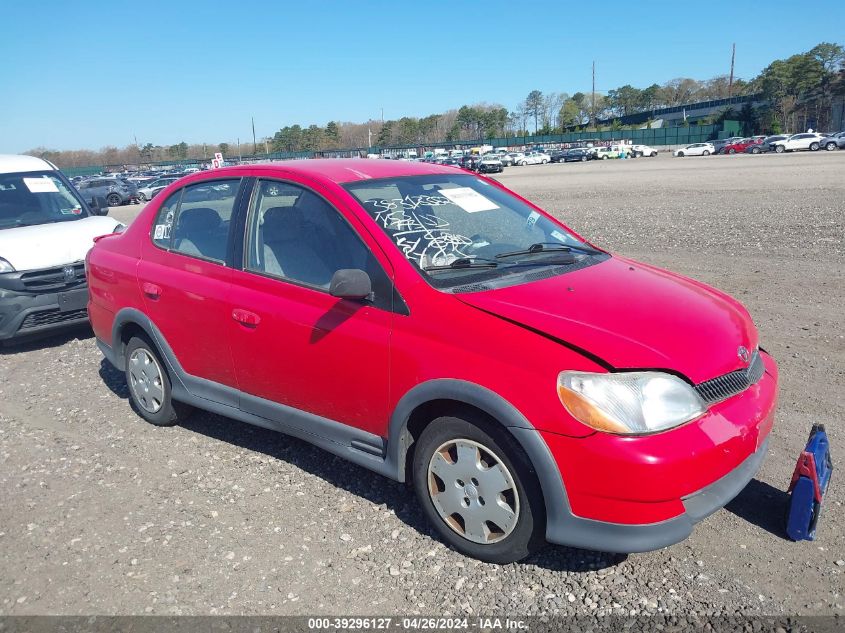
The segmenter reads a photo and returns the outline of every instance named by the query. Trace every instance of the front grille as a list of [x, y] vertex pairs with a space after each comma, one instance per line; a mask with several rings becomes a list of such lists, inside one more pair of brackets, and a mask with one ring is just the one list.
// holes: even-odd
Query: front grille
[[[32, 292], [42, 292], [66, 290], [84, 286], [86, 281], [83, 261], [77, 263], [37, 270], [28, 271], [21, 274], [20, 280], [25, 289]], [[68, 278], [65, 273], [65, 268], [72, 268], [74, 273], [72, 278]]]
[[750, 385], [755, 384], [761, 379], [765, 371], [765, 366], [762, 358], [758, 351], [755, 351], [748, 367], [744, 369], [734, 371], [724, 375], [696, 385], [695, 390], [702, 399], [708, 406], [725, 400], [747, 389]]
[[18, 331], [29, 330], [79, 320], [88, 319], [87, 310], [83, 308], [77, 310], [62, 312], [58, 308], [40, 311], [29, 314], [23, 321]]

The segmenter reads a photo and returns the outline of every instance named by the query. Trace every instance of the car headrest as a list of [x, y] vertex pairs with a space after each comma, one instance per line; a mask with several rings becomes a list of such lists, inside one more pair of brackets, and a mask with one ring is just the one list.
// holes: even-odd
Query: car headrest
[[192, 208], [180, 211], [179, 216], [177, 232], [181, 235], [188, 233], [209, 232], [216, 230], [221, 225], [221, 218], [218, 212], [210, 208]]
[[282, 241], [294, 239], [301, 235], [302, 228], [305, 223], [302, 211], [298, 208], [287, 206], [289, 207], [273, 207], [264, 212], [262, 230], [263, 239], [265, 243]]

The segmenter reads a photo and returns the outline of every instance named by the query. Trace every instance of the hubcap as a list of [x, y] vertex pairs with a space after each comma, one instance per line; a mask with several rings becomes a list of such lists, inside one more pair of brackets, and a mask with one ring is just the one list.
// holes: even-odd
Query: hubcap
[[512, 476], [501, 459], [485, 446], [468, 439], [456, 439], [442, 444], [433, 454], [428, 465], [428, 487], [431, 500], [442, 520], [455, 532], [470, 541], [481, 544], [495, 543], [507, 537], [516, 526], [519, 513], [519, 496]]
[[139, 348], [132, 353], [129, 359], [129, 369], [130, 387], [137, 403], [147, 412], [155, 414], [162, 408], [164, 394], [161, 370], [156, 360], [147, 350]]

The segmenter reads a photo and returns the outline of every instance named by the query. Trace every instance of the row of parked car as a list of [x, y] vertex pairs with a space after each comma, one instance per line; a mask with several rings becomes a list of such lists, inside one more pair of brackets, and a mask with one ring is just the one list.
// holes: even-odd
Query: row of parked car
[[72, 184], [88, 203], [99, 197], [104, 198], [110, 208], [136, 202], [147, 202], [170, 184], [183, 176], [199, 171], [199, 168], [188, 168], [184, 170], [175, 170], [155, 172], [147, 172], [107, 173], [102, 175], [88, 176], [78, 176], [71, 179]]
[[832, 151], [839, 149], [845, 149], [845, 132], [830, 133], [826, 134], [815, 132], [807, 132], [790, 135], [784, 134], [767, 136], [763, 135], [748, 137], [734, 137], [701, 143], [694, 143], [673, 152], [676, 157], [693, 156], [705, 156], [713, 154], [724, 154], [731, 155], [739, 153], [755, 154], [770, 153], [782, 153], [796, 151], [817, 151], [821, 149]]

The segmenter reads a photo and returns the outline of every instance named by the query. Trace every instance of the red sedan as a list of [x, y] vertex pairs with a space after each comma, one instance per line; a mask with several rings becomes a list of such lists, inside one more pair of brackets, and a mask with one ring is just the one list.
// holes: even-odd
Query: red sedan
[[699, 521], [731, 500], [755, 474], [766, 452], [775, 409], [778, 377], [776, 362], [759, 346], [757, 331], [746, 309], [731, 297], [688, 278], [606, 252], [526, 200], [485, 177], [431, 164], [364, 160], [313, 160], [218, 169], [180, 179], [151, 202], [124, 233], [100, 238], [88, 255], [89, 311], [98, 344], [108, 360], [125, 373], [133, 408], [152, 425], [173, 425], [198, 408], [299, 437], [373, 471], [413, 486], [422, 508], [445, 542], [472, 557], [500, 563], [521, 559], [546, 542], [617, 552], [651, 551], [685, 539]]
[[745, 152], [745, 150], [753, 145], [757, 145], [761, 143], [766, 136], [754, 136], [756, 137], [745, 138], [733, 143], [727, 145], [723, 148], [721, 153], [726, 154], [733, 154]]

